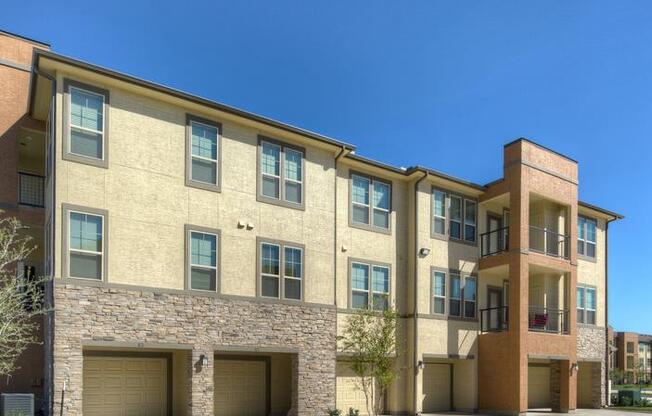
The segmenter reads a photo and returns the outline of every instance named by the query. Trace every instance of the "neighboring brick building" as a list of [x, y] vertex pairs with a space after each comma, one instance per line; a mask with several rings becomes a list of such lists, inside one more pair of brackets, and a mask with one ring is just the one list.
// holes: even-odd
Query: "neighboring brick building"
[[645, 382], [650, 382], [652, 379], [652, 335], [648, 335], [629, 332], [613, 332], [612, 339], [613, 350], [611, 368], [620, 370], [624, 377], [623, 383], [638, 383], [637, 370], [642, 372]]
[[[155, 415], [322, 415], [330, 407], [365, 409], [345, 354], [336, 345], [348, 317], [359, 308], [383, 308], [393, 303], [399, 312], [398, 333], [401, 349], [395, 360], [398, 378], [383, 400], [388, 413], [409, 415], [450, 410], [518, 413], [537, 406], [563, 411], [606, 405], [607, 347], [607, 225], [622, 216], [578, 200], [578, 162], [528, 140], [520, 138], [503, 146], [503, 177], [484, 186], [422, 167], [398, 168], [356, 155], [355, 146], [49, 51], [37, 49], [30, 41], [4, 34], [3, 42], [20, 42], [25, 51], [22, 73], [2, 72], [0, 76], [20, 76], [22, 83], [0, 78], [18, 91], [1, 103], [7, 108], [26, 105], [6, 125], [29, 119], [31, 140], [42, 139], [33, 173], [43, 175], [40, 197], [45, 207], [27, 208], [20, 198], [32, 181], [17, 182], [21, 150], [2, 157], [8, 185], [15, 188], [5, 198], [15, 213], [35, 211], [34, 230], [45, 247], [39, 269], [54, 279], [47, 292], [56, 309], [45, 324], [44, 347], [24, 358], [44, 360], [43, 409], [51, 414], [91, 415], [139, 412]], [[22, 149], [21, 134], [5, 135], [7, 147]], [[29, 389], [16, 375], [11, 390]], [[0, 48], [0, 62], [11, 61], [11, 52]]]

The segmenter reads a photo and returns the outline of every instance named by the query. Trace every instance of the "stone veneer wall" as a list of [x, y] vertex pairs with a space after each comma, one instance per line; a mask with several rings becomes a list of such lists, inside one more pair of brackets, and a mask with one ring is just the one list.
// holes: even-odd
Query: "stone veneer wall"
[[592, 392], [593, 407], [598, 408], [607, 405], [605, 398], [607, 386], [606, 373], [606, 350], [607, 334], [605, 329], [600, 327], [578, 326], [577, 347], [577, 358], [580, 366], [582, 361], [585, 360], [595, 361], [592, 367], [592, 378], [594, 381]]
[[212, 357], [216, 349], [234, 347], [254, 350], [260, 348], [297, 351], [293, 359], [293, 386], [298, 386], [296, 393], [292, 395], [292, 415], [312, 415], [325, 413], [326, 409], [335, 405], [336, 340], [336, 311], [334, 307], [313, 305], [292, 305], [234, 298], [192, 295], [181, 291], [160, 293], [145, 290], [55, 283], [54, 385], [54, 414], [60, 414], [62, 383], [67, 382], [64, 403], [66, 416], [82, 415], [82, 398], [83, 346], [85, 342], [100, 341], [120, 343], [184, 344], [192, 348], [188, 353], [188, 377], [187, 394], [189, 398], [188, 415], [213, 415], [213, 359], [200, 371], [192, 368], [202, 353]]

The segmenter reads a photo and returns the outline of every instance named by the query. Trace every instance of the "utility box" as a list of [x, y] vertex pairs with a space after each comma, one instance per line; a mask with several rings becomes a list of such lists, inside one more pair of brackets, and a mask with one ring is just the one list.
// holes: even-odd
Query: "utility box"
[[34, 416], [34, 394], [12, 394], [4, 393], [0, 395], [1, 416], [8, 416], [17, 415], [24, 416]]

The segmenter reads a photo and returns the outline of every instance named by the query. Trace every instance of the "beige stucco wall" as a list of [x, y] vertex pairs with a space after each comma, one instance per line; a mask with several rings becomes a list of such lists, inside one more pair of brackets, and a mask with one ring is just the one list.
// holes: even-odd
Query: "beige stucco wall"
[[[578, 256], [578, 262], [577, 281], [578, 285], [584, 285], [595, 286], [597, 290], [596, 296], [597, 300], [596, 326], [606, 327], [605, 319], [606, 305], [606, 277], [605, 272], [606, 250], [606, 234], [605, 230], [606, 224], [605, 220], [597, 218], [596, 241], [596, 257], [595, 261], [587, 260]], [[580, 214], [591, 217], [588, 213], [584, 213], [580, 210]]]
[[[298, 144], [290, 139], [228, 121], [207, 110], [189, 109], [137, 94], [124, 88], [95, 79], [87, 79], [75, 76], [76, 80], [110, 90], [110, 102], [108, 148], [109, 169], [105, 169], [62, 160], [62, 80], [69, 74], [57, 73], [60, 89], [58, 94], [57, 203], [57, 242], [61, 241], [61, 204], [66, 203], [108, 210], [109, 222], [108, 282], [174, 289], [184, 289], [184, 223], [221, 230], [220, 284], [222, 294], [256, 296], [256, 236], [305, 245], [305, 301], [332, 305], [334, 297], [333, 273], [334, 167], [334, 152], [320, 147], [307, 147], [305, 158], [305, 210], [286, 208], [256, 201], [257, 157], [258, 134], [264, 134], [289, 143]], [[221, 193], [185, 187], [185, 125], [187, 112], [222, 123], [221, 152]], [[57, 252], [56, 277], [61, 277], [61, 253]], [[237, 227], [238, 221], [254, 224], [252, 230]]]

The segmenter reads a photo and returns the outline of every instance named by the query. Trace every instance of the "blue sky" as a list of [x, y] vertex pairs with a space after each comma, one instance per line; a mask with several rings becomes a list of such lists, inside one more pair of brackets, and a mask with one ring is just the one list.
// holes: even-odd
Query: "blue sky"
[[646, 262], [652, 258], [652, 246], [646, 242], [652, 233], [650, 179], [652, 175], [652, 4], [645, 1], [433, 1], [333, 1], [277, 0], [273, 1], [139, 2], [107, 1], [94, 10], [89, 2], [6, 2], [0, 15], [0, 28], [51, 43], [55, 51], [161, 83], [356, 144], [360, 154], [400, 166], [424, 165], [483, 184], [502, 175], [502, 144], [524, 135], [580, 161], [580, 199], [621, 213], [627, 218], [610, 226], [610, 323], [618, 329], [652, 333], [651, 297], [652, 277]]

